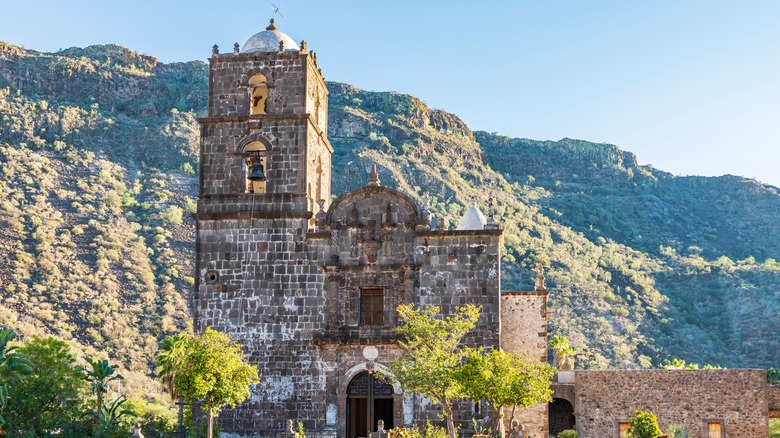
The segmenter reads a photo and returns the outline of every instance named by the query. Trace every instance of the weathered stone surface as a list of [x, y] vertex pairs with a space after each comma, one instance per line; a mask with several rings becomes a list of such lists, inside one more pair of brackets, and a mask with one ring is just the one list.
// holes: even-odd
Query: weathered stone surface
[[706, 437], [707, 422], [720, 422], [727, 437], [760, 438], [768, 436], [766, 374], [764, 370], [611, 370], [607, 371], [575, 371], [576, 390], [575, 413], [579, 437], [618, 437], [618, 423], [627, 421], [637, 409], [655, 413], [663, 430], [671, 424], [683, 424], [693, 437]]
[[[528, 356], [529, 358], [543, 362], [547, 362], [547, 291], [534, 291], [530, 292], [501, 292], [501, 331], [500, 346], [505, 351]], [[526, 409], [516, 411], [515, 418], [529, 432], [530, 436], [537, 436], [546, 437], [548, 433], [548, 407], [546, 403], [540, 403]], [[510, 430], [511, 414], [507, 414], [505, 421], [505, 427]], [[506, 410], [511, 413], [511, 407]]]

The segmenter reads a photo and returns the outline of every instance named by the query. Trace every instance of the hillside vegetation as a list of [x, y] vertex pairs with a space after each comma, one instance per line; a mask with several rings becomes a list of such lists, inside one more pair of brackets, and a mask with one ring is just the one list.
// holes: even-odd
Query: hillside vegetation
[[[505, 231], [503, 290], [529, 289], [533, 282], [532, 268], [540, 259], [546, 265], [552, 311], [551, 332], [567, 335], [579, 350], [578, 367], [650, 367], [670, 357], [731, 367], [770, 367], [780, 363], [780, 249], [780, 196], [774, 187], [738, 177], [677, 177], [637, 163], [633, 155], [610, 145], [574, 140], [543, 142], [472, 131], [456, 116], [426, 107], [419, 99], [401, 94], [368, 92], [344, 84], [330, 83], [330, 136], [334, 149], [333, 195], [363, 185], [370, 162], [379, 164], [381, 183], [409, 194], [419, 202], [424, 191], [431, 193], [433, 214], [454, 226], [472, 196], [485, 211], [488, 196], [495, 197], [497, 218]], [[198, 126], [195, 115], [206, 107], [207, 66], [200, 62], [165, 64], [118, 46], [94, 46], [46, 54], [0, 43], [0, 279], [3, 285], [0, 306], [0, 324], [12, 326], [23, 336], [46, 333], [70, 340], [84, 354], [109, 354], [131, 372], [128, 384], [135, 389], [149, 387], [148, 366], [161, 338], [191, 326], [188, 305], [193, 286], [194, 224], [190, 216], [197, 193]]]

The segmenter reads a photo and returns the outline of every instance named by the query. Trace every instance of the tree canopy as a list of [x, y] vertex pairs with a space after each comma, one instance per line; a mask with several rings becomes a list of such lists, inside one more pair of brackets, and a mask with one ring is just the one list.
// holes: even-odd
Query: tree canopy
[[453, 401], [465, 397], [458, 376], [458, 369], [467, 352], [460, 343], [464, 335], [476, 326], [481, 308], [473, 305], [458, 307], [453, 315], [444, 317], [440, 314], [440, 308], [435, 306], [418, 309], [414, 309], [412, 304], [399, 305], [397, 310], [402, 323], [396, 330], [402, 339], [399, 343], [405, 354], [390, 363], [390, 370], [404, 388], [438, 401], [441, 405], [446, 417], [448, 434], [453, 438], [455, 434], [452, 406]]
[[247, 399], [251, 395], [249, 386], [259, 382], [257, 367], [247, 363], [239, 344], [234, 341], [226, 334], [208, 327], [200, 337], [193, 337], [187, 342], [186, 351], [181, 362], [177, 364], [173, 381], [173, 389], [188, 401], [203, 400], [206, 405], [208, 416], [208, 437], [212, 438], [212, 418], [225, 405], [233, 407]]
[[85, 407], [84, 399], [87, 393], [87, 386], [80, 372], [74, 368], [76, 359], [68, 343], [51, 337], [43, 338], [34, 336], [31, 340], [18, 348], [18, 352], [25, 355], [29, 359], [32, 371], [23, 379], [15, 381], [9, 388], [9, 398], [14, 401], [5, 414], [9, 431], [27, 430], [41, 436], [47, 431], [59, 429], [72, 418], [77, 418]]
[[22, 379], [22, 375], [29, 374], [32, 370], [32, 364], [25, 355], [15, 351], [16, 347], [10, 345], [15, 336], [14, 330], [6, 328], [0, 328], [0, 425], [4, 424], [4, 419], [2, 415], [3, 409], [7, 403], [8, 399], [8, 387], [13, 381]]
[[552, 401], [550, 385], [555, 369], [549, 365], [530, 358], [526, 360], [522, 356], [497, 349], [486, 351], [479, 349], [469, 349], [466, 362], [458, 369], [457, 377], [465, 394], [476, 400], [485, 399], [491, 409], [492, 431], [494, 436], [503, 436], [501, 425], [502, 411], [504, 407], [513, 406], [510, 422], [514, 418], [515, 408], [526, 408], [538, 403]]

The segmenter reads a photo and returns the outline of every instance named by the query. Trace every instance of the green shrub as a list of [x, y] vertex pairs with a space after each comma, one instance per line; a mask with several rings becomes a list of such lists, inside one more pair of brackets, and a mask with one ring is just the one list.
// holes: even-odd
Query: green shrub
[[398, 427], [388, 430], [389, 438], [449, 438], [447, 432], [444, 428], [432, 424], [428, 422], [423, 430], [418, 426], [411, 428]]
[[556, 438], [577, 438], [578, 436], [576, 430], [575, 430], [570, 429], [559, 432], [556, 436]]
[[414, 428], [397, 427], [392, 429], [388, 430], [389, 438], [420, 438], [420, 433], [418, 429]]
[[776, 385], [780, 385], [780, 369], [770, 368], [767, 371], [767, 382], [770, 384]]
[[659, 426], [657, 416], [650, 412], [646, 412], [636, 409], [634, 418], [628, 419], [629, 427], [628, 433], [632, 438], [655, 438], [662, 433], [662, 432]]
[[182, 218], [183, 213], [183, 209], [174, 205], [170, 205], [165, 211], [160, 214], [166, 222], [167, 221], [170, 225], [181, 225], [183, 221]]
[[769, 438], [780, 438], [780, 418], [771, 418], [769, 421]]
[[193, 167], [189, 162], [185, 162], [182, 166], [181, 168], [182, 172], [189, 176], [195, 176], [196, 172]]

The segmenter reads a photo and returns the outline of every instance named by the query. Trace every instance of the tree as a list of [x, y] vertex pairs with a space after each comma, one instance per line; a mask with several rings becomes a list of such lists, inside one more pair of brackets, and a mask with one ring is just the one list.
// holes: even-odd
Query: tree
[[13, 431], [27, 430], [41, 436], [46, 431], [61, 429], [64, 423], [78, 417], [83, 407], [84, 396], [87, 391], [87, 385], [81, 378], [81, 373], [74, 367], [76, 359], [67, 343], [52, 337], [42, 338], [36, 336], [17, 350], [30, 360], [32, 367], [31, 373], [23, 380], [17, 382], [9, 388], [9, 397], [14, 400], [6, 414], [6, 420]]
[[181, 333], [166, 338], [161, 344], [156, 357], [158, 378], [162, 382], [174, 402], [178, 395], [174, 386], [174, 380], [177, 370], [182, 367], [188, 351], [188, 347], [193, 338], [188, 333]]
[[[188, 346], [192, 339], [190, 335], [185, 332], [165, 338], [160, 347], [156, 358], [158, 375], [157, 377], [164, 385], [172, 400], [183, 397], [176, 390], [174, 383], [177, 370], [183, 366], [183, 362], [186, 357]], [[178, 427], [183, 429], [183, 412], [184, 404], [182, 399], [179, 403], [179, 422]], [[182, 429], [179, 433], [183, 433]]]
[[628, 420], [629, 426], [628, 435], [634, 438], [655, 438], [662, 434], [658, 421], [657, 416], [651, 412], [646, 412], [636, 409], [634, 417]]
[[686, 363], [686, 361], [678, 358], [673, 358], [675, 359], [670, 359], [666, 360], [664, 364], [659, 366], [659, 369], [675, 370], [692, 369], [699, 369], [699, 365], [694, 363]]
[[176, 392], [181, 395], [190, 403], [196, 400], [203, 400], [207, 408], [208, 438], [212, 438], [213, 430], [213, 418], [225, 404], [233, 408], [250, 396], [249, 386], [259, 382], [257, 367], [247, 363], [239, 344], [232, 340], [228, 335], [207, 327], [202, 336], [192, 338], [188, 341], [183, 359], [176, 367], [173, 383]]
[[6, 328], [0, 328], [0, 427], [5, 421], [2, 415], [3, 409], [7, 403], [8, 399], [8, 388], [12, 382], [21, 380], [23, 376], [32, 372], [32, 363], [27, 359], [25, 355], [15, 351], [16, 347], [10, 345], [15, 336], [14, 330]]
[[97, 360], [87, 357], [85, 359], [90, 366], [90, 369], [79, 365], [76, 369], [83, 374], [81, 378], [89, 383], [93, 393], [96, 397], [96, 416], [99, 416], [104, 406], [104, 396], [108, 391], [108, 383], [112, 381], [125, 379], [122, 375], [114, 374], [119, 365], [109, 365], [109, 360]]
[[550, 340], [548, 344], [554, 355], [553, 366], [560, 370], [573, 370], [574, 366], [573, 357], [576, 352], [576, 348], [572, 347], [567, 337], [560, 335], [555, 335]]
[[498, 349], [494, 349], [489, 351], [470, 349], [466, 361], [459, 369], [458, 378], [466, 394], [475, 400], [486, 399], [491, 411], [491, 429], [495, 437], [503, 437], [503, 407], [513, 406], [510, 422], [514, 417], [516, 408], [526, 408], [540, 402], [552, 402], [550, 384], [556, 370], [552, 366], [530, 359], [526, 361], [520, 355], [508, 353]]
[[439, 315], [439, 307], [429, 307], [415, 310], [411, 304], [404, 304], [397, 307], [398, 314], [403, 322], [396, 330], [402, 339], [399, 344], [404, 351], [403, 355], [391, 362], [390, 367], [393, 376], [385, 376], [397, 380], [403, 388], [423, 395], [440, 403], [446, 418], [446, 427], [450, 438], [455, 438], [455, 430], [452, 406], [453, 401], [466, 397], [457, 376], [460, 364], [467, 351], [459, 344], [464, 335], [475, 327], [481, 308], [473, 305], [458, 307], [455, 314], [446, 318]]
[[115, 430], [119, 420], [127, 411], [119, 409], [126, 400], [122, 395], [107, 404], [104, 398], [108, 391], [108, 383], [117, 380], [124, 380], [123, 376], [115, 373], [119, 365], [109, 365], [109, 360], [97, 360], [87, 357], [85, 359], [90, 366], [90, 368], [79, 366], [75, 368], [81, 373], [83, 373], [81, 378], [89, 383], [93, 393], [96, 397], [96, 408], [94, 417], [97, 422], [95, 429], [93, 431], [94, 436], [101, 436], [111, 431]]

